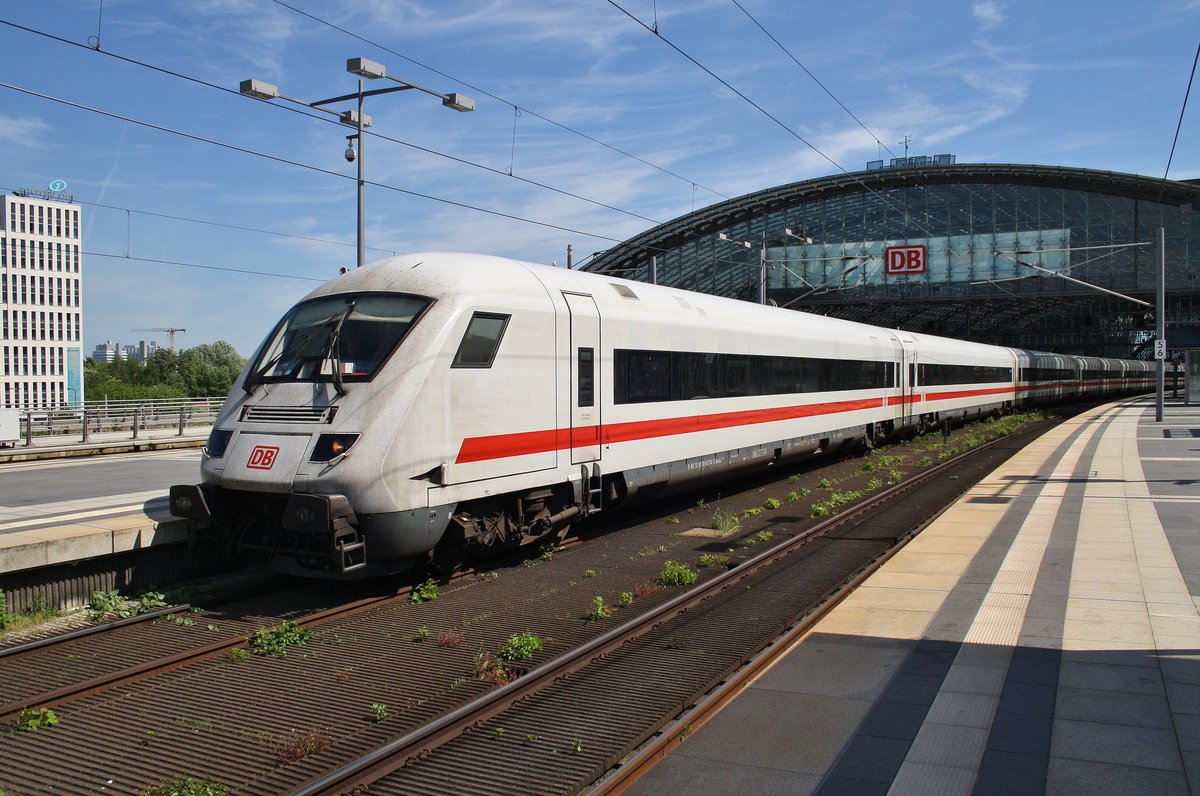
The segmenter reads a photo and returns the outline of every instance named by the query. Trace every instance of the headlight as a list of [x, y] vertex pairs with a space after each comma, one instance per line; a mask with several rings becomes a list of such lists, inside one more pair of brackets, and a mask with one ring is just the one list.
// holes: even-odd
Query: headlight
[[346, 453], [355, 443], [360, 435], [356, 434], [320, 434], [310, 458], [311, 462], [325, 462]]
[[205, 450], [210, 457], [219, 458], [223, 457], [233, 434], [233, 430], [223, 430], [214, 428], [210, 433]]

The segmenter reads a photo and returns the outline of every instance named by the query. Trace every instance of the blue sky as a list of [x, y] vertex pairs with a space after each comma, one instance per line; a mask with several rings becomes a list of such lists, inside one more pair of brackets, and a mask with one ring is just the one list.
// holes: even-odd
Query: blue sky
[[[285, 0], [10, 0], [0, 6], [0, 144], [5, 152], [0, 189], [43, 188], [61, 178], [85, 209], [85, 352], [108, 338], [124, 343], [167, 336], [131, 332], [139, 327], [184, 326], [181, 348], [225, 339], [248, 357], [282, 311], [355, 259], [355, 167], [343, 159], [348, 129], [279, 101], [268, 103], [237, 95], [238, 82], [250, 77], [277, 84], [282, 95], [313, 101], [357, 90], [344, 61], [361, 56], [383, 63], [391, 74], [441, 92], [463, 92], [478, 101], [475, 113], [455, 114], [431, 96], [406, 92], [368, 99], [366, 234], [368, 261], [397, 251], [474, 251], [562, 265], [570, 244], [577, 260], [695, 208], [775, 185], [864, 168], [867, 161], [902, 154], [907, 135], [910, 154], [954, 153], [960, 162], [1052, 164], [1164, 176], [1200, 34], [1200, 0], [1028, 0], [803, 3], [791, 0]], [[1168, 176], [1200, 179], [1199, 87], [1194, 91]], [[853, 113], [847, 114], [797, 61]], [[680, 51], [736, 89], [732, 92]]]

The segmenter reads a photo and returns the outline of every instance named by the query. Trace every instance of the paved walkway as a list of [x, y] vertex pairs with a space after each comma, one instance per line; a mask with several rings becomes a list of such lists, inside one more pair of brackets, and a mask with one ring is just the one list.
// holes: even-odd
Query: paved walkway
[[1053, 430], [982, 481], [824, 620], [784, 658], [638, 783], [633, 793], [878, 794], [1200, 794], [1200, 527], [1200, 408], [1168, 404], [1163, 424], [1154, 422], [1153, 400], [1141, 399], [1099, 408]]
[[[4, 586], [3, 574], [50, 565], [68, 563], [157, 545], [182, 543], [188, 540], [188, 523], [170, 516], [164, 489], [115, 495], [110, 498], [92, 498], [62, 501], [42, 506], [0, 507], [0, 589]], [[42, 436], [34, 438], [34, 445], [0, 449], [0, 479], [5, 469], [31, 466], [23, 463], [116, 453], [192, 448], [204, 446], [211, 427], [188, 427], [181, 437], [176, 429], [151, 429], [143, 431], [134, 440], [130, 431], [93, 433], [86, 444], [77, 437]]]

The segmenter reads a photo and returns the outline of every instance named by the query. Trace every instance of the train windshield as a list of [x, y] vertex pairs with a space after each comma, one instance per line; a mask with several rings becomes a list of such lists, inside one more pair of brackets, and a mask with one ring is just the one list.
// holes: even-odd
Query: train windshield
[[388, 358], [430, 302], [427, 298], [398, 295], [359, 294], [323, 297], [297, 305], [281, 320], [268, 339], [246, 381], [245, 387], [249, 392], [260, 382], [300, 381], [333, 381], [341, 392], [343, 382], [369, 381]]

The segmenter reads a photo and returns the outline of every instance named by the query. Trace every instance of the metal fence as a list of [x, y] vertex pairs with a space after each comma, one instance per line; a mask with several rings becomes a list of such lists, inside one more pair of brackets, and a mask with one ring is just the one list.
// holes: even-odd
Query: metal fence
[[27, 446], [49, 442], [49, 438], [66, 443], [78, 441], [88, 442], [93, 434], [128, 434], [133, 439], [151, 431], [160, 437], [166, 430], [174, 430], [178, 436], [183, 436], [189, 427], [214, 425], [224, 396], [177, 399], [149, 400], [120, 400], [86, 401], [81, 408], [65, 409], [0, 410], [19, 413], [19, 429], [14, 434], [12, 422], [4, 425], [8, 433], [0, 433], [0, 443], [22, 443]]

